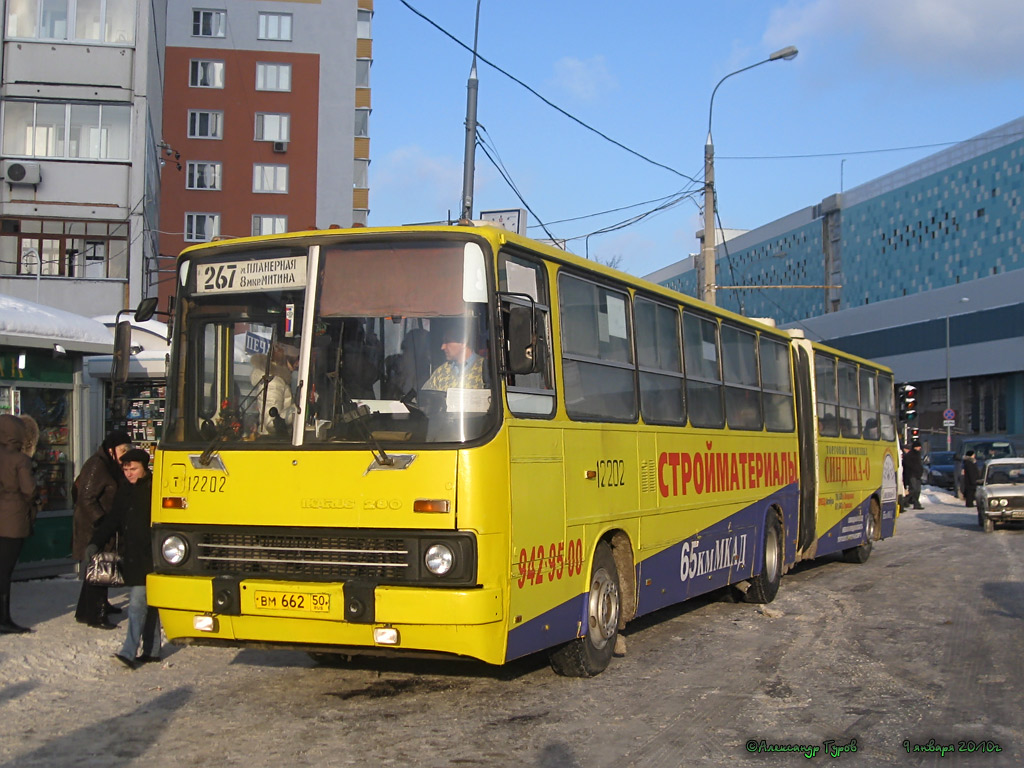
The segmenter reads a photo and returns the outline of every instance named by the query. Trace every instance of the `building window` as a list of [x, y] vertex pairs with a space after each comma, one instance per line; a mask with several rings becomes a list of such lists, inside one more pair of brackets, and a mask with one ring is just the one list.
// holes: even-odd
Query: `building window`
[[356, 62], [356, 87], [366, 88], [370, 87], [370, 72], [372, 60], [368, 59], [358, 59]]
[[270, 91], [287, 92], [291, 91], [291, 65], [276, 63], [257, 63], [256, 76], [256, 90], [263, 91]]
[[8, 219], [4, 221], [14, 223], [0, 235], [0, 253], [5, 254], [0, 260], [0, 275], [46, 276], [85, 279], [126, 278], [128, 256], [128, 226], [126, 222], [54, 220], [44, 219]]
[[192, 190], [220, 190], [222, 186], [222, 164], [218, 162], [202, 162], [188, 161], [186, 172], [186, 188]]
[[366, 109], [357, 109], [355, 112], [354, 137], [369, 137], [369, 118], [370, 110]]
[[215, 10], [193, 9], [193, 26], [192, 35], [199, 37], [209, 37], [224, 38], [226, 31], [226, 18], [227, 14], [225, 10]]
[[357, 26], [356, 24], [357, 39], [371, 39], [371, 24], [373, 13], [369, 10], [359, 9], [357, 12]]
[[190, 110], [188, 114], [188, 138], [223, 139], [223, 112], [214, 111]]
[[131, 107], [119, 105], [89, 104], [73, 104], [9, 101], [4, 104], [3, 155], [10, 156], [105, 160], [125, 160], [129, 159]]
[[288, 41], [292, 40], [292, 14], [288, 13], [260, 12], [258, 16], [258, 40], [271, 40]]
[[191, 242], [206, 242], [220, 234], [220, 215], [211, 213], [186, 213], [185, 220], [185, 240]]
[[252, 218], [252, 236], [279, 234], [287, 233], [287, 217], [275, 215], [254, 215]]
[[134, 42], [135, 14], [135, 0], [10, 0], [7, 4], [7, 36], [11, 38], [64, 40], [129, 44]]
[[288, 193], [288, 165], [254, 164], [253, 181], [253, 193]]
[[191, 60], [190, 67], [189, 85], [193, 87], [208, 88], [224, 88], [224, 61]]
[[290, 118], [289, 114], [257, 113], [255, 117], [255, 141], [262, 141], [285, 142], [289, 141], [290, 125]]
[[368, 180], [368, 172], [369, 160], [361, 159], [354, 160], [353, 177], [353, 187], [359, 189], [365, 189], [369, 187]]

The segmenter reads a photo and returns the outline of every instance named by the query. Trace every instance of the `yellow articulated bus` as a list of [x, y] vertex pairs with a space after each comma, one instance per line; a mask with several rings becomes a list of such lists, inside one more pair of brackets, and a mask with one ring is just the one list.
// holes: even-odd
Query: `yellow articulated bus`
[[875, 541], [893, 535], [897, 508], [897, 448], [892, 373], [884, 368], [494, 227], [467, 226], [315, 231], [217, 242], [189, 248], [180, 256], [166, 427], [155, 461], [153, 531], [155, 569], [146, 586], [174, 642], [293, 647], [319, 654], [445, 654], [499, 664], [545, 649], [562, 675], [591, 676], [605, 669], [628, 620], [728, 584], [756, 603], [774, 599], [783, 573], [799, 560], [836, 552], [863, 563]]

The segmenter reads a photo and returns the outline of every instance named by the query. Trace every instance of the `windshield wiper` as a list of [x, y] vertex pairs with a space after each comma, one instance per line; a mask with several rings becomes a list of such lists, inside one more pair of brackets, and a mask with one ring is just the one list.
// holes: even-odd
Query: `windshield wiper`
[[347, 423], [354, 423], [361, 432], [373, 455], [378, 464], [384, 466], [394, 466], [395, 460], [387, 454], [363, 420], [372, 413], [367, 405], [357, 405], [345, 394], [344, 399], [346, 405], [353, 406], [349, 410], [343, 411], [342, 420]]

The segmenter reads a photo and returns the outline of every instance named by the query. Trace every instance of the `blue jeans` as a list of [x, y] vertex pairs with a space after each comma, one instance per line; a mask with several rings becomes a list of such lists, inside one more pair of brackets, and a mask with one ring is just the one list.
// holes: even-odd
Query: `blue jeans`
[[148, 606], [145, 586], [132, 586], [130, 590], [128, 613], [128, 625], [127, 634], [120, 654], [132, 660], [136, 657], [141, 640], [142, 646], [142, 655], [149, 656], [159, 656], [161, 642], [160, 638], [161, 628], [157, 609]]

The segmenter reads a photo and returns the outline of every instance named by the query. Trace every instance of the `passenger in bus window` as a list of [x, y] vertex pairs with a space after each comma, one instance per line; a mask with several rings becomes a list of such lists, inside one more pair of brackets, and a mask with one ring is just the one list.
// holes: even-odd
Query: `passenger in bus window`
[[380, 376], [382, 360], [382, 346], [374, 333], [367, 333], [362, 320], [350, 318], [345, 320], [342, 327], [341, 348], [341, 373], [342, 385], [346, 395], [353, 399], [375, 399], [374, 385]]
[[260, 405], [261, 417], [257, 432], [261, 435], [274, 435], [281, 436], [294, 421], [296, 409], [291, 384], [292, 372], [297, 369], [299, 353], [298, 348], [286, 343], [275, 343], [270, 353], [269, 365], [265, 354], [255, 354], [249, 359], [252, 366], [251, 381], [256, 389], [257, 401]]

